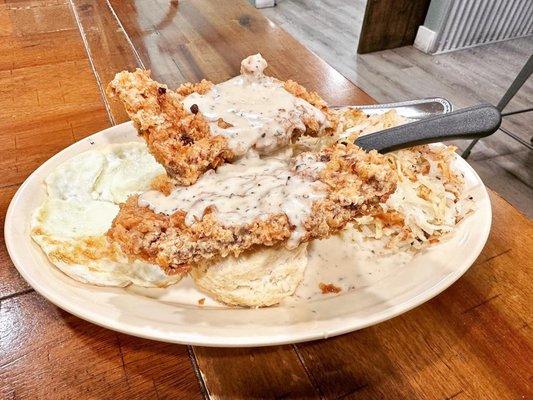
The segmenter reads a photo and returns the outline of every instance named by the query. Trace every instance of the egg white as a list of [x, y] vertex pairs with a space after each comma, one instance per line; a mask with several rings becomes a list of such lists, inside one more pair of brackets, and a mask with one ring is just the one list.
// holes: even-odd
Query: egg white
[[102, 151], [105, 158], [105, 163], [103, 169], [94, 187], [93, 197], [102, 200], [118, 203], [125, 202], [128, 197], [134, 193], [140, 193], [150, 189], [150, 183], [154, 177], [165, 173], [164, 168], [156, 162], [153, 156], [148, 152], [144, 143], [136, 142], [111, 145]]
[[126, 286], [132, 284], [148, 287], [162, 287], [178, 282], [182, 275], [167, 275], [159, 266], [136, 260], [129, 260], [116, 244], [111, 243], [105, 236], [119, 210], [118, 204], [125, 201], [130, 195], [147, 190], [152, 180], [165, 171], [148, 152], [144, 142], [132, 142], [110, 145], [98, 150], [87, 151], [61, 164], [46, 178], [45, 182], [48, 196], [43, 203], [34, 213], [31, 224], [31, 236], [55, 266], [73, 279], [86, 283], [103, 286]]
[[104, 155], [99, 151], [92, 150], [82, 153], [63, 163], [56, 168], [45, 180], [48, 196], [56, 199], [86, 201], [92, 199], [93, 188], [104, 167], [106, 161]]

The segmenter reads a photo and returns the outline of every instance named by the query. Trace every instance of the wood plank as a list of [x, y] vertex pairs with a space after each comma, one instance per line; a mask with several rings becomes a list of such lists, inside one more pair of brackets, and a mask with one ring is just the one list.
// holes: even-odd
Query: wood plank
[[424, 20], [430, 1], [426, 0], [369, 0], [367, 3], [357, 50], [359, 54], [374, 52], [413, 44], [415, 39], [418, 27], [423, 24]]
[[150, 341], [117, 333], [84, 321], [57, 308], [35, 293], [31, 293], [2, 301], [0, 311], [0, 382], [0, 398], [33, 398], [98, 398], [157, 399], [161, 398], [184, 399], [202, 399], [195, 374], [191, 367], [186, 347]]
[[108, 126], [109, 121], [88, 62], [76, 24], [67, 1], [8, 2], [0, 7], [0, 11], [7, 19], [11, 28], [11, 36], [0, 36], [0, 47], [7, 50], [0, 66], [0, 167], [4, 172], [0, 178], [0, 187], [19, 184], [41, 163], [79, 138]]
[[[141, 399], [160, 398], [198, 399], [203, 397], [190, 361], [187, 347], [153, 342], [116, 333], [81, 320], [57, 308], [29, 289], [12, 265], [2, 240], [0, 251], [0, 382], [0, 398], [137, 398]], [[0, 179], [0, 204], [2, 237], [6, 208], [21, 181], [43, 161], [76, 140], [109, 126], [110, 121], [68, 1], [45, 0], [41, 1], [8, 1], [0, 6], [0, 21], [7, 23], [0, 28], [0, 47], [6, 54], [0, 62], [0, 163], [3, 173]], [[120, 47], [118, 40], [113, 38], [111, 42]]]
[[72, 2], [73, 9], [78, 21], [81, 33], [85, 40], [89, 57], [106, 106], [111, 115], [113, 124], [121, 123], [130, 119], [119, 102], [109, 101], [105, 95], [105, 87], [113, 78], [116, 73], [122, 70], [133, 70], [144, 66], [138, 55], [130, 42], [128, 37], [106, 0], [77, 0]]
[[380, 398], [387, 399], [408, 398], [427, 399], [444, 398], [503, 399], [526, 398], [533, 393], [529, 381], [531, 371], [530, 360], [533, 355], [529, 305], [533, 302], [530, 276], [533, 253], [532, 248], [523, 249], [523, 238], [533, 236], [533, 225], [510, 205], [497, 195], [491, 195], [494, 213], [494, 225], [489, 242], [475, 265], [453, 286], [431, 301], [397, 318], [367, 329], [332, 339], [297, 345], [298, 351], [311, 375], [323, 391], [326, 398]]
[[[0, 6], [0, 18], [9, 29], [2, 30], [0, 36], [0, 47], [2, 54], [0, 62], [0, 168], [2, 172], [0, 179], [0, 205], [2, 234], [7, 207], [19, 184], [37, 167], [48, 158], [80, 138], [108, 126], [109, 122], [98, 93], [81, 39], [67, 1], [39, 1], [6, 2]], [[11, 263], [3, 239], [0, 248], [0, 298], [27, 291], [28, 286]], [[33, 24], [24, 26], [29, 20]]]
[[213, 399], [223, 398], [240, 399], [265, 398], [283, 398], [316, 399], [320, 398], [320, 391], [314, 387], [292, 346], [278, 346], [265, 348], [218, 348], [194, 347], [194, 352], [209, 395]]
[[[497, 189], [498, 193], [508, 199], [510, 203], [517, 207], [530, 219], [533, 215], [533, 175], [531, 172], [533, 168], [533, 159], [531, 151], [520, 145], [514, 144], [522, 148], [514, 153], [478, 159], [476, 155], [469, 162], [487, 185], [493, 189]], [[479, 146], [478, 152], [486, 151], [487, 145], [495, 140], [488, 141], [484, 140], [475, 146]], [[500, 139], [515, 142], [499, 131]]]
[[29, 290], [31, 289], [26, 282], [19, 274], [15, 268], [7, 252], [7, 251], [4, 239], [4, 228], [6, 211], [10, 201], [18, 188], [18, 184], [10, 187], [0, 188], [0, 236], [2, 239], [0, 243], [0, 300], [9, 296]]
[[[80, 138], [108, 126], [109, 122], [97, 90], [78, 31], [67, 1], [36, 1], [6, 2], [0, 6], [0, 18], [7, 24], [0, 37], [0, 47], [2, 54], [0, 65], [0, 168], [2, 172], [0, 179], [0, 204], [2, 238], [5, 214], [8, 205], [18, 186], [34, 169], [51, 156]], [[0, 298], [27, 291], [28, 286], [12, 265], [3, 240], [0, 246]], [[28, 21], [33, 22], [27, 26]]]
[[218, 82], [238, 74], [241, 59], [258, 51], [270, 62], [269, 73], [281, 79], [294, 79], [310, 89], [315, 90], [328, 101], [340, 103], [367, 103], [373, 101], [365, 93], [356, 88], [345, 78], [315, 55], [309, 52], [299, 43], [278, 27], [267, 20], [254, 8], [245, 1], [228, 3], [219, 1], [180, 1], [177, 5], [166, 1], [137, 2], [117, 1], [110, 2], [145, 65], [152, 70], [154, 77], [172, 86], [176, 86], [186, 81], [195, 81], [205, 78]]

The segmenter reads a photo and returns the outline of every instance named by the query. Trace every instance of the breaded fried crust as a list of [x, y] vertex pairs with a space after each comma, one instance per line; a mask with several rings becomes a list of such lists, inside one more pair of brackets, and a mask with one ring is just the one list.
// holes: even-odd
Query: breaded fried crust
[[187, 185], [194, 183], [203, 172], [233, 158], [233, 152], [228, 148], [227, 139], [223, 136], [212, 136], [207, 120], [200, 114], [194, 114], [184, 109], [181, 101], [184, 96], [195, 91], [201, 93], [209, 90], [212, 86], [211, 82], [203, 81], [196, 85], [190, 84], [184, 85], [175, 91], [169, 90], [166, 85], [158, 83], [150, 78], [150, 72], [138, 69], [133, 72], [124, 72], [118, 73], [108, 87], [108, 94], [112, 97], [116, 97], [120, 99], [139, 133], [146, 140], [149, 150], [159, 163], [163, 165], [169, 175], [175, 179], [178, 184]]
[[[325, 131], [325, 134], [331, 134], [336, 131], [339, 121], [338, 113], [328, 107], [325, 101], [315, 92], [309, 92], [307, 89], [296, 82], [291, 80], [284, 81], [284, 89], [296, 97], [298, 97], [306, 101], [324, 113], [328, 121], [328, 127]], [[316, 136], [319, 131], [319, 127], [317, 121], [309, 120], [308, 121], [304, 121], [308, 127], [307, 135]]]
[[[249, 248], [259, 245], [270, 246], [288, 240], [294, 228], [285, 214], [273, 214], [257, 219], [245, 225], [229, 226], [218, 220], [215, 213], [208, 209], [203, 218], [189, 226], [185, 222], [186, 211], [181, 210], [169, 215], [156, 213], [149, 208], [139, 206], [137, 196], [133, 196], [123, 205], [108, 234], [109, 238], [119, 244], [124, 252], [133, 258], [138, 258], [159, 264], [164, 270], [173, 269], [187, 270], [194, 263], [216, 256], [238, 255]], [[315, 178], [327, 185], [327, 194], [325, 198], [313, 203], [311, 214], [304, 223], [305, 232], [300, 242], [326, 237], [340, 230], [350, 221], [363, 214], [371, 212], [375, 205], [386, 200], [395, 189], [395, 175], [387, 159], [375, 152], [366, 153], [353, 144], [345, 143], [331, 146], [316, 154], [312, 153], [306, 156], [325, 162], [325, 166]]]
[[[234, 159], [235, 155], [226, 136], [213, 133], [209, 123], [199, 110], [197, 105], [193, 104], [189, 110], [184, 108], [183, 99], [192, 93], [205, 94], [212, 89], [214, 83], [204, 80], [197, 84], [189, 83], [183, 85], [174, 91], [150, 78], [150, 71], [138, 69], [133, 72], [124, 71], [117, 74], [108, 87], [107, 92], [109, 96], [120, 100], [139, 133], [147, 142], [149, 150], [164, 168], [177, 185], [191, 185], [206, 171]], [[293, 129], [292, 138], [305, 134], [313, 136], [331, 134], [335, 131], [338, 123], [337, 115], [329, 109], [324, 101], [315, 92], [309, 92], [294, 81], [282, 82], [285, 90], [294, 96], [303, 99], [324, 113], [327, 121], [326, 128], [310, 116], [305, 116], [302, 120], [306, 130]], [[231, 127], [225, 121], [219, 120], [218, 125], [221, 128]]]

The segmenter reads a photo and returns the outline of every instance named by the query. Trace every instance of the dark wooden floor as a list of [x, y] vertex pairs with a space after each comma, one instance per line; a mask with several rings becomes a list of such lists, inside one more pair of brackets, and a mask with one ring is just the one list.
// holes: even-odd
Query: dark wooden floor
[[[364, 55], [355, 54], [366, 0], [278, 0], [278, 6], [261, 10], [264, 14], [329, 63], [336, 69], [380, 102], [398, 101], [431, 96], [447, 97], [456, 107], [464, 107], [482, 101], [497, 103], [529, 56], [533, 53], [533, 37], [517, 39], [434, 56], [425, 54], [410, 46]], [[494, 135], [481, 141], [474, 150], [469, 161], [489, 187], [495, 190], [529, 217], [533, 218], [533, 153], [500, 131]], [[528, 141], [533, 134], [533, 111], [504, 118], [503, 126]], [[516, 110], [533, 106], [533, 79], [530, 79], [510, 103], [506, 110]], [[454, 144], [463, 150], [469, 142], [461, 141]]]

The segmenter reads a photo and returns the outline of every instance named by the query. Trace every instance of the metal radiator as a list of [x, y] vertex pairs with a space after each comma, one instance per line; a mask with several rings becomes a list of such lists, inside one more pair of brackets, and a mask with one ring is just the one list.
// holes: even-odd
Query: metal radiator
[[448, 12], [444, 24], [437, 37], [436, 53], [440, 53], [513, 38], [533, 35], [533, 0], [453, 0], [449, 2]]

